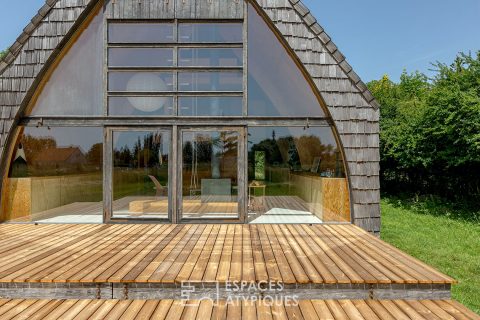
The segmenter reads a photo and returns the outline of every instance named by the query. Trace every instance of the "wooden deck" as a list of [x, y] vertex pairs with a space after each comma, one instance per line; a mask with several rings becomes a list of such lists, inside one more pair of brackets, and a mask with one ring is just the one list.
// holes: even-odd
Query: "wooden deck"
[[184, 319], [215, 320], [238, 319], [267, 319], [297, 320], [306, 319], [327, 319], [360, 320], [365, 319], [406, 320], [413, 319], [417, 320], [464, 319], [480, 319], [477, 315], [460, 304], [450, 300], [437, 301], [425, 300], [416, 301], [408, 300], [338, 300], [301, 300], [298, 304], [290, 305], [246, 302], [228, 303], [222, 300], [218, 303], [207, 300], [201, 301], [188, 301], [188, 305], [178, 300], [53, 300], [0, 300], [0, 317], [5, 320], [12, 319], [67, 319], [107, 319], [111, 320], [120, 319], [163, 319], [174, 320]]
[[184, 281], [200, 282], [255, 281], [277, 281], [289, 284], [452, 284], [454, 280], [352, 225], [140, 225], [5, 225], [0, 225], [0, 283], [24, 282], [67, 283], [176, 283]]

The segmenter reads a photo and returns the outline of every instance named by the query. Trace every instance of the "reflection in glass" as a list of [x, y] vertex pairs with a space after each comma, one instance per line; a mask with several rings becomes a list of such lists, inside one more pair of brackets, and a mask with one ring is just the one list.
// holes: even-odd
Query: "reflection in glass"
[[243, 23], [180, 23], [178, 28], [179, 30], [179, 42], [184, 43], [243, 43]]
[[250, 127], [248, 141], [249, 218], [252, 223], [311, 223], [334, 222], [350, 222], [350, 207], [348, 185], [345, 173], [343, 160], [330, 127], [313, 127], [306, 129], [299, 127]]
[[179, 115], [184, 116], [241, 116], [243, 108], [243, 97], [179, 97]]
[[183, 196], [182, 211], [182, 218], [191, 219], [233, 219], [238, 218], [238, 150], [239, 134], [235, 131], [199, 131], [197, 132], [184, 132], [182, 136], [182, 150], [183, 158], [182, 175], [183, 179], [182, 192]]
[[243, 48], [179, 48], [179, 66], [188, 67], [194, 66], [197, 67], [243, 67]]
[[109, 81], [108, 85], [109, 91], [143, 92], [170, 92], [174, 91], [173, 76], [172, 72], [109, 72]]
[[4, 182], [3, 221], [53, 223], [102, 223], [103, 219], [103, 132], [103, 128], [73, 127], [59, 127], [45, 128], [23, 127], [12, 156], [9, 175]]
[[170, 132], [165, 130], [155, 131], [117, 131], [113, 133], [113, 201], [112, 206], [113, 218], [139, 218], [168, 219], [169, 204], [168, 200], [169, 176]]
[[103, 115], [103, 47], [103, 11], [101, 10], [94, 18], [73, 45], [63, 57], [49, 78], [42, 90], [30, 114], [33, 116], [51, 115], [56, 116], [64, 115], [81, 116]]
[[156, 96], [136, 97], [120, 97], [108, 97], [108, 110], [109, 115], [122, 116], [154, 116], [173, 115], [173, 97], [169, 96], [155, 97]]
[[248, 114], [252, 116], [307, 116], [311, 117], [316, 116], [321, 117], [325, 116], [321, 106], [311, 87], [298, 67], [273, 32], [251, 4], [249, 4], [249, 13], [248, 20], [249, 24], [248, 45], [249, 52], [248, 57]]
[[178, 77], [178, 81], [179, 91], [210, 91], [214, 92], [223, 91], [241, 92], [243, 87], [243, 73], [241, 72], [179, 72]]
[[169, 67], [173, 66], [173, 48], [109, 48], [108, 53], [108, 63], [110, 67]]
[[171, 23], [109, 23], [108, 28], [108, 39], [109, 43], [166, 43], [174, 41], [174, 25]]

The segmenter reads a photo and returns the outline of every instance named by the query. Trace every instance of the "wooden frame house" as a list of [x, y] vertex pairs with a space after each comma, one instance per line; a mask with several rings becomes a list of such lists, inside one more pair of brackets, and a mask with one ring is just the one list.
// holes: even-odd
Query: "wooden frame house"
[[0, 198], [0, 319], [434, 319], [479, 319], [474, 313], [450, 299], [455, 280], [380, 240], [379, 105], [325, 31], [300, 0], [48, 0], [0, 62]]
[[[0, 102], [2, 193], [2, 220], [20, 222], [123, 222], [127, 221], [212, 222], [291, 222], [296, 223], [351, 222], [373, 233], [380, 233], [379, 184], [379, 105], [334, 43], [301, 2], [293, 0], [263, 1], [187, 1], [120, 0], [114, 1], [60, 0], [46, 2], [0, 63]], [[52, 163], [52, 168], [41, 170], [34, 165], [42, 144], [60, 148], [80, 147], [89, 161], [86, 165], [66, 166]], [[149, 176], [164, 188], [165, 198], [154, 199], [155, 186]], [[19, 154], [26, 156], [26, 164], [14, 165]], [[83, 211], [92, 213], [90, 217], [78, 217]], [[210, 148], [211, 155], [202, 155], [202, 149]], [[287, 212], [287, 220], [275, 219]]]

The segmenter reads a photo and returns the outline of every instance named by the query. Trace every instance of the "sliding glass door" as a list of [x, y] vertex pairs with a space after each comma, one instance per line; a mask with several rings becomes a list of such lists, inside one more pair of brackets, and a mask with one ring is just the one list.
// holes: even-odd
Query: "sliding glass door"
[[221, 222], [225, 221], [236, 222], [243, 221], [244, 216], [240, 213], [245, 212], [244, 203], [245, 198], [244, 165], [244, 128], [196, 128], [192, 129], [180, 129], [180, 142], [178, 147], [179, 153], [178, 162], [179, 180], [178, 205], [179, 221], [210, 222], [214, 221]]
[[112, 214], [108, 214], [107, 220], [144, 220], [148, 221], [155, 220], [171, 220], [170, 179], [171, 130], [164, 129], [127, 128], [129, 129], [107, 129], [107, 135], [111, 148], [106, 156], [110, 167], [107, 171], [106, 178], [109, 182], [111, 189], [107, 191], [107, 210]]
[[246, 179], [245, 132], [244, 128], [145, 128], [133, 127], [131, 128], [107, 128], [105, 132], [107, 144], [105, 151], [105, 193], [104, 197], [105, 207], [105, 221], [110, 222], [154, 221], [179, 223], [238, 222], [245, 222], [246, 204]]

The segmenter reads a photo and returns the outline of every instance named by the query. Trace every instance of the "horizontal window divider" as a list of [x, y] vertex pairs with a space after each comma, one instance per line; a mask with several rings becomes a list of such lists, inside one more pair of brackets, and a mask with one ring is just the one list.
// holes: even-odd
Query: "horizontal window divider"
[[230, 71], [243, 72], [243, 66], [237, 67], [222, 67], [200, 66], [181, 66], [177, 67], [173, 66], [165, 67], [145, 67], [123, 66], [109, 66], [107, 71], [123, 72], [121, 71], [129, 72], [134, 71], [142, 72], [165, 71], [192, 71], [199, 72], [222, 71]]
[[168, 19], [156, 19], [154, 18], [144, 19], [114, 18], [108, 18], [106, 22], [113, 23], [143, 23], [147, 24], [152, 23], [172, 23], [176, 21], [179, 23], [191, 24], [200, 23], [243, 23], [243, 19], [204, 19], [176, 19], [172, 18]]
[[132, 126], [168, 126], [175, 125], [188, 127], [189, 126], [224, 126], [227, 122], [230, 127], [239, 126], [280, 126], [285, 127], [292, 126], [308, 128], [308, 127], [331, 126], [334, 122], [329, 118], [323, 118], [319, 117], [313, 118], [292, 118], [276, 117], [272, 118], [258, 117], [228, 116], [224, 117], [208, 116], [147, 116], [135, 117], [131, 116], [85, 117], [78, 116], [72, 117], [60, 117], [50, 116], [48, 117], [28, 117], [20, 119], [19, 124], [23, 126], [35, 126], [39, 127], [58, 126], [81, 126], [85, 127], [106, 126], [121, 126], [125, 127]]
[[173, 96], [177, 94], [173, 91], [151, 92], [138, 92], [118, 91], [111, 91], [107, 92], [108, 96], [125, 97], [143, 97], [158, 96], [158, 97]]
[[175, 21], [175, 19], [127, 19], [107, 18], [107, 22], [110, 23], [120, 24], [122, 23], [126, 24], [133, 23], [142, 23], [146, 24], [157, 23], [167, 24], [176, 22]]
[[243, 42], [233, 43], [186, 43], [168, 42], [165, 43], [109, 43], [108, 46], [110, 48], [169, 48], [173, 49], [174, 47], [183, 48], [204, 48], [208, 49], [215, 48], [243, 48]]
[[153, 96], [153, 97], [157, 96], [161, 97], [168, 96], [210, 96], [214, 97], [231, 96], [235, 96], [242, 97], [244, 92], [238, 91], [229, 92], [221, 91], [186, 91], [164, 92], [130, 92], [124, 91], [120, 92], [114, 91], [109, 91], [107, 96], [128, 97], [142, 97], [149, 96], [147, 97]]

